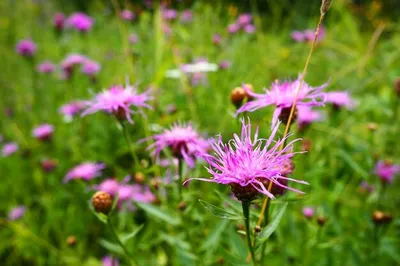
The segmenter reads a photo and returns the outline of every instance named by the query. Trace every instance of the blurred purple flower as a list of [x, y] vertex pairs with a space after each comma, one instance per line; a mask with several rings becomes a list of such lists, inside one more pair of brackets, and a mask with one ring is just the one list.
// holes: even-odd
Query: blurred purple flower
[[100, 64], [92, 60], [87, 59], [87, 60], [84, 61], [82, 65], [82, 69], [81, 72], [90, 77], [94, 77], [100, 70], [101, 68]]
[[5, 157], [9, 156], [18, 151], [19, 147], [17, 143], [13, 142], [8, 142], [10, 143], [5, 143], [2, 149], [2, 156]]
[[129, 42], [132, 44], [136, 44], [138, 41], [139, 40], [138, 36], [134, 33], [133, 33], [129, 35]]
[[240, 29], [240, 25], [239, 25], [235, 23], [228, 25], [228, 33], [232, 34], [238, 32]]
[[38, 72], [43, 73], [52, 73], [55, 69], [55, 65], [50, 61], [44, 61], [38, 65], [37, 70]]
[[155, 135], [151, 138], [155, 140], [155, 143], [151, 144], [147, 149], [153, 150], [152, 154], [156, 156], [158, 160], [162, 151], [167, 148], [171, 150], [172, 154], [175, 158], [182, 159], [186, 162], [188, 166], [194, 168], [196, 159], [199, 157], [199, 153], [204, 153], [208, 149], [209, 145], [208, 141], [202, 138], [199, 134], [193, 127], [190, 123], [186, 124], [181, 124], [175, 123], [170, 129], [166, 129], [160, 134]]
[[101, 171], [105, 168], [105, 164], [101, 163], [86, 162], [78, 165], [71, 169], [67, 174], [64, 179], [64, 183], [68, 182], [72, 179], [82, 179], [86, 181], [90, 180], [96, 177], [101, 175]]
[[45, 159], [41, 161], [41, 165], [42, 169], [46, 172], [50, 172], [56, 168], [58, 164], [56, 160], [52, 159]]
[[75, 67], [84, 63], [87, 59], [85, 56], [78, 54], [69, 54], [61, 63], [61, 67], [63, 71], [63, 73], [65, 73], [67, 78], [69, 78], [73, 71]]
[[293, 31], [291, 34], [291, 38], [297, 42], [303, 42], [305, 39], [304, 33], [300, 31]]
[[13, 221], [22, 218], [26, 211], [26, 207], [22, 205], [20, 205], [10, 210], [10, 212], [8, 214], [8, 219]]
[[82, 111], [85, 106], [84, 102], [80, 101], [74, 101], [61, 106], [61, 109], [60, 107], [59, 112], [66, 116], [72, 117], [78, 114]]
[[42, 124], [34, 128], [32, 135], [37, 139], [43, 141], [51, 139], [52, 136], [54, 131], [54, 126], [49, 124]]
[[172, 9], [165, 9], [162, 11], [162, 15], [165, 20], [173, 20], [177, 18], [178, 14], [178, 12], [176, 10]]
[[87, 109], [83, 112], [81, 116], [95, 113], [99, 111], [103, 111], [114, 114], [118, 119], [123, 120], [127, 119], [130, 123], [134, 123], [130, 114], [137, 113], [129, 108], [133, 107], [137, 107], [139, 111], [141, 107], [151, 109], [152, 107], [146, 102], [154, 98], [150, 95], [150, 90], [139, 94], [136, 88], [132, 86], [128, 85], [124, 88], [120, 85], [111, 87], [111, 88], [96, 95], [92, 100], [85, 102]]
[[[306, 29], [308, 30], [300, 31], [293, 31], [291, 34], [291, 38], [297, 42], [309, 42], [311, 43], [314, 39], [315, 35], [315, 31], [311, 29]], [[321, 25], [316, 41], [317, 43], [322, 41], [325, 37], [326, 33], [326, 28], [322, 25]]]
[[245, 26], [251, 23], [252, 19], [252, 15], [250, 14], [242, 14], [238, 17], [237, 22], [239, 25], [244, 27]]
[[309, 219], [313, 217], [314, 216], [314, 212], [315, 212], [313, 207], [304, 207], [302, 211], [304, 216]]
[[326, 95], [326, 102], [329, 103], [333, 104], [334, 107], [338, 109], [339, 109], [342, 107], [344, 107], [348, 109], [349, 110], [351, 110], [355, 108], [355, 104], [353, 100], [350, 96], [348, 92], [344, 91], [339, 91], [335, 92], [327, 92]]
[[102, 265], [105, 266], [119, 266], [120, 264], [117, 258], [110, 256], [104, 256], [102, 259]]
[[381, 160], [379, 161], [378, 161], [375, 167], [375, 174], [380, 178], [382, 183], [387, 184], [391, 184], [393, 181], [396, 175], [400, 173], [400, 165], [394, 164], [388, 161], [385, 161]]
[[119, 184], [117, 180], [112, 178], [107, 178], [109, 179], [106, 179], [98, 185], [94, 187], [95, 189], [99, 191], [103, 191], [109, 194], [114, 197], [116, 195], [117, 195], [119, 188]]
[[61, 31], [64, 29], [65, 21], [65, 15], [62, 13], [58, 12], [54, 15], [53, 20], [53, 24], [56, 29], [56, 30]]
[[283, 110], [289, 110], [297, 95], [297, 101], [296, 106], [320, 106], [324, 105], [325, 99], [325, 95], [322, 91], [327, 85], [327, 84], [314, 88], [304, 82], [298, 94], [296, 93], [299, 85], [300, 85], [300, 77], [296, 81], [282, 81], [284, 82], [275, 81], [271, 86], [271, 90], [264, 89], [266, 94], [257, 94], [252, 91], [245, 88], [247, 94], [251, 96], [253, 100], [246, 103], [240, 108], [237, 110], [237, 114], [247, 111], [251, 112], [269, 105], [275, 105], [276, 108], [273, 114], [272, 123], [273, 128], [276, 123]]
[[198, 180], [230, 185], [233, 192], [239, 200], [251, 201], [261, 193], [271, 198], [275, 198], [273, 194], [266, 189], [270, 181], [277, 186], [300, 193], [302, 192], [283, 184], [281, 181], [288, 180], [298, 183], [307, 184], [307, 182], [290, 178], [282, 175], [284, 168], [285, 162], [295, 154], [292, 150], [293, 144], [296, 140], [289, 142], [283, 150], [279, 151], [278, 148], [289, 136], [285, 136], [280, 140], [273, 140], [279, 127], [279, 123], [277, 123], [268, 139], [258, 139], [258, 128], [256, 131], [253, 140], [251, 134], [251, 124], [249, 119], [247, 125], [244, 119], [241, 119], [242, 128], [241, 137], [234, 133], [234, 137], [226, 143], [223, 143], [221, 135], [217, 140], [212, 143], [213, 155], [202, 153], [202, 158], [210, 165], [206, 168], [213, 177], [211, 179], [199, 178], [192, 178]]
[[75, 12], [77, 13], [73, 13], [67, 20], [66, 24], [70, 27], [72, 27], [81, 32], [85, 32], [89, 31], [92, 27], [94, 22], [93, 23], [93, 19], [84, 13], [80, 12]]
[[249, 24], [245, 26], [244, 25], [244, 30], [245, 32], [250, 34], [255, 32], [256, 29], [254, 25], [253, 24]]
[[135, 18], [135, 14], [132, 11], [128, 10], [124, 10], [120, 13], [120, 17], [125, 20], [130, 21], [134, 19]]
[[231, 62], [227, 60], [224, 60], [219, 63], [219, 67], [222, 69], [226, 69], [230, 67], [231, 66]]
[[218, 45], [220, 45], [222, 41], [222, 38], [220, 34], [214, 34], [212, 38], [213, 44]]
[[296, 121], [300, 128], [303, 128], [307, 126], [313, 122], [317, 121], [321, 121], [323, 119], [323, 115], [319, 112], [314, 110], [309, 106], [297, 106], [297, 116]]
[[365, 181], [362, 181], [360, 185], [360, 188], [364, 191], [372, 192], [376, 189], [375, 188], [373, 185], [369, 184]]
[[17, 53], [23, 56], [27, 57], [31, 57], [35, 54], [37, 49], [36, 45], [33, 41], [28, 39], [24, 39], [24, 40], [19, 41], [16, 47], [16, 49]]
[[186, 23], [191, 22], [193, 19], [193, 14], [191, 10], [185, 10], [181, 13], [180, 20], [181, 22]]

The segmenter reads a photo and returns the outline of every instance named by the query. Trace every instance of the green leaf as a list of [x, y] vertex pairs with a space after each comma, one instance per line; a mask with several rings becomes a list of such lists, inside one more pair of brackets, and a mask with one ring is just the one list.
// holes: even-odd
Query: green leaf
[[211, 251], [215, 251], [216, 250], [212, 248], [218, 246], [219, 244], [220, 239], [223, 232], [226, 228], [228, 224], [229, 221], [225, 220], [220, 220], [208, 235], [206, 239], [204, 241], [200, 249], [200, 250], [205, 251], [209, 250]]
[[228, 212], [223, 209], [211, 204], [199, 199], [199, 201], [205, 209], [206, 209], [210, 212], [215, 216], [219, 217], [223, 219], [236, 220], [241, 220], [244, 218], [240, 215], [234, 214], [235, 213]]
[[112, 252], [120, 255], [124, 255], [124, 251], [123, 250], [118, 244], [107, 241], [109, 240], [101, 239], [99, 242], [101, 246], [102, 246], [106, 249]]
[[89, 201], [89, 208], [92, 212], [99, 220], [100, 221], [105, 224], [109, 223], [108, 222], [108, 216], [102, 213], [99, 213], [95, 211], [92, 204], [90, 200]]
[[369, 176], [368, 172], [363, 169], [352, 157], [352, 156], [345, 151], [343, 150], [338, 150], [336, 155], [340, 158], [344, 160], [350, 167], [364, 179], [367, 179]]
[[258, 243], [262, 243], [266, 241], [276, 229], [278, 226], [281, 219], [282, 218], [288, 204], [287, 202], [283, 204], [283, 205], [278, 211], [275, 215], [273, 219], [270, 224], [261, 231], [257, 238]]
[[143, 223], [142, 225], [141, 225], [132, 232], [121, 237], [121, 242], [124, 244], [129, 240], [133, 238], [140, 232], [144, 225]]
[[152, 216], [153, 216], [166, 222], [172, 225], [178, 225], [182, 222], [181, 221], [178, 217], [175, 217], [172, 215], [163, 210], [160, 209], [160, 208], [153, 205], [136, 202], [136, 205]]

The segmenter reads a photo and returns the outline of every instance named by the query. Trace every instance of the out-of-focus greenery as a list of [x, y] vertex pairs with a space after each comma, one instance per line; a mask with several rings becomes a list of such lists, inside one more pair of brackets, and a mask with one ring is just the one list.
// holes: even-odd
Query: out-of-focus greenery
[[[58, 11], [70, 14], [76, 10], [74, 4], [61, 4], [54, 1], [0, 1], [0, 56], [2, 65], [0, 76], [1, 133], [7, 141], [16, 141], [20, 146], [19, 153], [0, 159], [1, 182], [0, 187], [0, 259], [2, 265], [100, 265], [100, 258], [107, 254], [115, 254], [124, 266], [126, 262], [114, 244], [110, 233], [89, 210], [88, 201], [92, 193], [88, 188], [106, 177], [115, 176], [121, 181], [125, 175], [143, 172], [148, 183], [154, 177], [167, 175], [164, 168], [152, 166], [133, 169], [128, 148], [114, 118], [102, 113], [74, 119], [66, 124], [58, 110], [61, 105], [76, 99], [89, 99], [96, 93], [115, 84], [124, 84], [127, 78], [142, 91], [151, 86], [154, 93], [153, 110], [134, 116], [135, 124], [129, 127], [132, 139], [138, 141], [177, 121], [192, 121], [200, 131], [210, 137], [220, 133], [226, 141], [241, 128], [233, 115], [235, 110], [229, 99], [231, 89], [250, 82], [258, 93], [276, 79], [294, 79], [302, 71], [310, 45], [306, 43], [295, 43], [290, 37], [291, 30], [315, 27], [319, 16], [319, 4], [302, 1], [298, 5], [308, 12], [297, 12], [297, 8], [289, 8], [290, 1], [269, 1], [269, 9], [263, 9], [252, 4], [247, 11], [218, 1], [209, 6], [204, 0], [192, 3], [193, 22], [184, 24], [178, 21], [170, 23], [172, 36], [163, 35], [160, 15], [157, 9], [142, 9], [133, 24], [117, 19], [111, 2], [92, 1], [85, 4], [86, 12], [96, 20], [93, 29], [85, 35], [68, 29], [59, 36], [52, 27], [52, 16]], [[264, 265], [400, 265], [399, 180], [384, 189], [372, 171], [378, 158], [400, 162], [398, 134], [399, 125], [395, 108], [399, 106], [393, 86], [394, 79], [399, 76], [400, 44], [399, 26], [379, 10], [385, 7], [385, 2], [358, 6], [347, 1], [336, 0], [325, 20], [326, 38], [316, 46], [305, 81], [312, 85], [319, 85], [329, 81], [328, 91], [348, 90], [358, 103], [353, 111], [336, 111], [326, 105], [326, 120], [312, 125], [306, 132], [298, 133], [296, 127], [292, 127], [294, 136], [313, 141], [309, 153], [296, 156], [294, 177], [308, 181], [310, 186], [302, 187], [306, 195], [289, 193], [272, 203], [272, 217], [284, 200], [290, 203], [277, 229], [268, 241]], [[179, 211], [177, 198], [162, 199], [156, 211], [163, 211], [164, 221], [138, 207], [136, 211], [116, 213], [118, 233], [130, 233], [143, 223], [144, 227], [127, 246], [140, 265], [244, 265], [248, 251], [244, 237], [238, 231], [243, 221], [221, 220], [208, 212], [199, 204], [198, 198], [236, 213], [241, 207], [228, 197], [229, 188], [219, 185], [193, 181], [185, 191], [186, 210]], [[79, 53], [99, 62], [103, 66], [95, 84], [82, 74], [74, 75], [73, 80], [61, 80], [57, 74], [48, 75], [36, 73], [36, 64], [44, 60], [60, 63], [69, 53]], [[229, 69], [207, 73], [207, 84], [191, 87], [189, 80], [165, 78], [165, 72], [203, 56], [210, 62], [231, 61]], [[88, 182], [61, 182], [68, 170], [83, 161], [103, 161], [108, 166], [103, 176]], [[255, 33], [228, 35], [226, 27], [242, 12], [253, 12], [257, 29]], [[267, 137], [270, 132], [271, 107], [249, 114], [254, 127], [260, 126], [260, 136]], [[15, 44], [23, 38], [31, 38], [39, 47], [33, 61], [24, 59], [15, 52]], [[31, 134], [33, 127], [44, 122], [55, 125], [55, 134], [51, 143], [39, 143]], [[370, 215], [378, 209], [391, 213], [394, 218], [389, 226], [376, 229]], [[301, 212], [303, 206], [315, 206], [318, 214], [329, 219], [323, 227], [304, 218]], [[21, 220], [10, 222], [5, 218], [12, 206], [27, 205], [27, 212]], [[39, 163], [44, 157], [58, 160], [58, 167], [51, 173], [44, 173]], [[209, 177], [200, 163], [194, 170], [187, 169], [187, 177]], [[135, 145], [141, 158], [151, 162], [145, 142]], [[360, 193], [359, 186], [363, 180], [373, 184], [376, 189], [371, 193]], [[222, 34], [223, 40], [220, 46], [213, 45], [213, 34]], [[127, 40], [130, 33], [138, 34], [138, 44], [129, 44]], [[76, 236], [77, 244], [71, 248], [65, 240], [72, 235]], [[168, 104], [176, 105], [177, 113], [166, 114]], [[371, 41], [377, 28], [384, 29], [375, 42]], [[260, 210], [254, 207], [252, 219], [253, 226]], [[377, 123], [376, 131], [368, 130], [368, 123]], [[136, 8], [136, 4], [128, 3], [127, 8]], [[302, 150], [300, 141], [295, 149]]]

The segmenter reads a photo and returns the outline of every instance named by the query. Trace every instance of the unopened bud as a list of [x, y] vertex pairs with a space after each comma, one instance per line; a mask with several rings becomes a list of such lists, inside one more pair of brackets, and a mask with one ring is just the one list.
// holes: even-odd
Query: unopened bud
[[156, 189], [160, 188], [159, 187], [159, 181], [156, 179], [151, 179], [150, 183], [152, 187], [154, 187]]
[[371, 131], [376, 131], [377, 127], [377, 124], [375, 123], [371, 123], [373, 122], [367, 124], [367, 126], [368, 130]]
[[143, 184], [145, 181], [145, 177], [143, 173], [139, 172], [138, 172], [136, 173], [135, 174], [134, 179], [136, 183]]
[[186, 208], [186, 203], [187, 202], [183, 201], [178, 204], [178, 208], [180, 211], [184, 211]]
[[319, 216], [318, 215], [317, 220], [318, 225], [323, 226], [324, 226], [327, 221], [327, 218], [323, 216]]
[[251, 96], [248, 92], [248, 91], [252, 92], [254, 91], [253, 86], [252, 84], [244, 84], [243, 87], [245, 90], [246, 96], [248, 101], [252, 101], [253, 100], [253, 96]]
[[260, 233], [261, 231], [261, 227], [258, 225], [256, 225], [254, 230], [256, 234], [257, 233]]
[[77, 242], [77, 238], [75, 236], [71, 235], [72, 236], [68, 236], [66, 241], [68, 246], [75, 246]]
[[395, 89], [396, 92], [399, 97], [400, 97], [400, 78], [397, 78], [395, 81], [394, 85]]
[[378, 210], [373, 213], [372, 218], [373, 222], [377, 225], [386, 224], [390, 223], [392, 219], [393, 218], [391, 214], [382, 212]]
[[304, 139], [302, 145], [303, 143], [302, 147], [303, 145], [303, 150], [309, 152], [311, 150], [312, 146], [312, 141], [309, 139]]
[[92, 198], [92, 204], [96, 212], [101, 212], [99, 213], [107, 214], [109, 213], [111, 209], [113, 204], [113, 200], [110, 194], [107, 193], [103, 191], [99, 191], [95, 193]]
[[231, 93], [231, 101], [236, 108], [239, 108], [242, 104], [246, 96], [246, 94], [245, 90], [241, 87], [237, 87], [233, 89]]

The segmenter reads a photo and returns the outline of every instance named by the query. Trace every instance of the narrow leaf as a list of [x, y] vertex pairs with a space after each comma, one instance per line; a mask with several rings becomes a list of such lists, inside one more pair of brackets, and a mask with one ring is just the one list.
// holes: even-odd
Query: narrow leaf
[[132, 232], [128, 234], [121, 237], [121, 242], [124, 244], [129, 240], [133, 238], [140, 232], [144, 225], [143, 223], [142, 225], [141, 225]]
[[153, 216], [168, 223], [172, 225], [178, 225], [182, 222], [181, 221], [178, 217], [174, 217], [174, 216], [159, 208], [153, 205], [136, 202], [136, 205], [152, 216]]
[[283, 205], [278, 211], [275, 215], [273, 219], [270, 224], [261, 231], [257, 238], [258, 243], [262, 243], [266, 241], [276, 229], [281, 219], [282, 218], [288, 204], [287, 202], [283, 204]]
[[367, 179], [369, 176], [368, 172], [363, 169], [352, 157], [350, 154], [343, 150], [338, 150], [336, 155], [340, 158], [344, 160], [355, 172], [359, 174], [362, 178]]
[[204, 241], [200, 249], [200, 250], [207, 251], [207, 250], [212, 251], [216, 251], [212, 248], [218, 246], [223, 232], [226, 228], [228, 224], [228, 221], [226, 220], [220, 220], [208, 235], [206, 239]]
[[243, 217], [234, 213], [228, 212], [223, 209], [211, 204], [206, 202], [202, 200], [199, 200], [203, 207], [213, 214], [215, 216], [219, 217], [223, 219], [235, 220], [239, 220], [243, 219]]
[[118, 244], [110, 242], [104, 239], [101, 239], [99, 242], [101, 246], [102, 246], [106, 249], [112, 252], [120, 255], [124, 255], [124, 251], [123, 250]]

